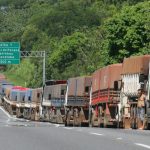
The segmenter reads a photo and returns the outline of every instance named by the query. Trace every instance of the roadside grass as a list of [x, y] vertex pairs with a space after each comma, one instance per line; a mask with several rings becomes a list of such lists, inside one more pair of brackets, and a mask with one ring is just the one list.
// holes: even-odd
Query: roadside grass
[[29, 84], [31, 84], [35, 74], [35, 70], [34, 72], [35, 67], [33, 63], [30, 63], [32, 62], [28, 59], [23, 59], [20, 64], [16, 65], [8, 65], [6, 69], [5, 69], [6, 71], [1, 72], [6, 76], [7, 80], [11, 82], [15, 85], [26, 87], [31, 85]]

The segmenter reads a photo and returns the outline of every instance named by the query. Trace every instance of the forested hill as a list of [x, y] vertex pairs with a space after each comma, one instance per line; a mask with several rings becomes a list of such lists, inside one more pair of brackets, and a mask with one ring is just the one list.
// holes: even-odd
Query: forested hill
[[[21, 44], [21, 51], [37, 51], [46, 50], [46, 79], [66, 79], [70, 77], [82, 75], [89, 75], [96, 69], [112, 63], [122, 62], [124, 57], [132, 55], [150, 54], [150, 1], [138, 0], [0, 0], [0, 41], [19, 41]], [[8, 74], [12, 74], [25, 81], [27, 85], [32, 87], [41, 85], [42, 79], [42, 62], [38, 59], [24, 59], [20, 65], [8, 66], [6, 72]]]

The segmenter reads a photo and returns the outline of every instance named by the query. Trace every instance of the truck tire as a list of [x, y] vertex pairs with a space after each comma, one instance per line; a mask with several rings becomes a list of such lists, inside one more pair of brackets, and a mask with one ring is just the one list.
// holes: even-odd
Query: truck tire
[[150, 130], [150, 123], [146, 122], [145, 125], [144, 129], [146, 130]]
[[136, 119], [132, 119], [131, 124], [131, 128], [133, 129], [137, 129], [138, 127], [138, 125]]

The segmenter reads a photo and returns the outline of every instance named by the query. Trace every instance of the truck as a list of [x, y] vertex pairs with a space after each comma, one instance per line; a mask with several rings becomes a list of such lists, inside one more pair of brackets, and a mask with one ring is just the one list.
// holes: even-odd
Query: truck
[[119, 115], [118, 106], [120, 102], [121, 80], [122, 64], [113, 64], [97, 70], [92, 74], [92, 78], [91, 99], [90, 103], [91, 107], [90, 111], [91, 121], [91, 126], [104, 127], [111, 126], [118, 127], [120, 123], [119, 119]]
[[40, 112], [42, 100], [43, 92], [43, 88], [37, 88], [33, 89], [28, 90], [28, 92], [26, 94], [25, 101], [23, 109], [24, 109], [23, 112], [23, 118], [34, 121], [40, 121], [41, 115], [40, 117]]
[[46, 121], [53, 123], [62, 124], [64, 123], [65, 112], [64, 107], [65, 98], [66, 88], [66, 80], [49, 80], [51, 81], [47, 81], [45, 86], [44, 89], [44, 98], [42, 103], [43, 111], [43, 120]]
[[138, 101], [138, 90], [140, 90], [144, 91], [146, 97], [145, 104], [145, 115], [144, 120], [145, 124], [145, 128], [146, 130], [149, 126], [150, 122], [150, 99], [149, 95], [150, 85], [150, 68], [149, 64], [150, 60], [150, 55], [145, 55], [141, 56], [132, 56], [128, 58], [125, 58], [123, 62], [122, 79], [122, 84], [121, 95], [120, 100], [121, 98], [121, 105], [120, 112], [121, 112], [120, 116], [121, 118], [120, 119], [122, 120], [123, 128], [129, 128], [136, 129], [140, 127], [141, 125], [140, 121], [138, 117], [138, 109], [137, 105]]
[[21, 87], [17, 90], [17, 94], [16, 97], [17, 95], [16, 108], [16, 117], [19, 118], [23, 118], [23, 114], [25, 105], [25, 100], [27, 96], [27, 93], [29, 89], [27, 88]]
[[8, 114], [15, 115], [16, 115], [16, 111], [17, 97], [17, 92], [18, 88], [21, 88], [17, 86], [14, 86], [10, 83], [6, 84], [8, 85], [3, 85], [2, 88], [3, 97], [2, 99], [3, 103], [3, 107], [10, 113]]
[[91, 76], [85, 76], [81, 77], [69, 78], [67, 82], [67, 88], [65, 102], [65, 126], [89, 126], [90, 119], [89, 116], [89, 110], [90, 92], [91, 84], [92, 80]]

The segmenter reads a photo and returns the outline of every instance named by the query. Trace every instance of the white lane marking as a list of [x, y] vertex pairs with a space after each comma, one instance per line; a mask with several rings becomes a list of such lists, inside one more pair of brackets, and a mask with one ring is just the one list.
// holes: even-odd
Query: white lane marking
[[93, 135], [103, 136], [103, 134], [92, 132], [89, 133]]
[[64, 127], [64, 129], [67, 129], [70, 130], [74, 128]]
[[140, 143], [136, 143], [134, 144], [145, 148], [150, 149], [150, 146], [148, 145], [147, 145]]
[[31, 121], [23, 118], [19, 118], [13, 117], [15, 120], [20, 121], [24, 121], [29, 122]]
[[1, 106], [0, 108], [5, 114], [6, 115], [8, 116], [6, 117], [12, 118], [9, 113], [5, 111]]
[[122, 140], [122, 138], [120, 136], [119, 138], [115, 138], [118, 140]]
[[20, 118], [16, 118], [16, 116], [11, 116], [6, 110], [1, 107], [0, 108], [5, 114], [5, 116], [6, 114], [8, 118], [11, 118], [7, 120], [7, 122], [11, 121], [9, 120], [12, 119], [20, 121], [24, 121], [29, 122], [31, 120], [28, 120]]
[[60, 125], [59, 124], [55, 124], [55, 127], [59, 127]]

